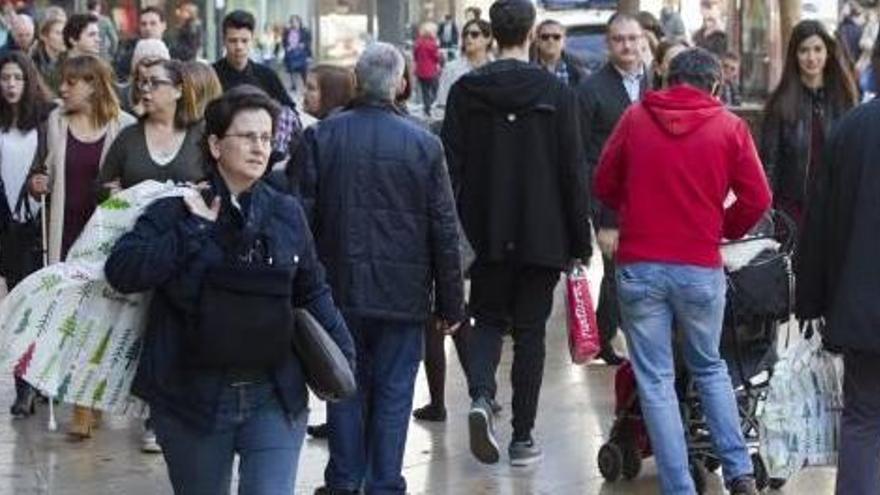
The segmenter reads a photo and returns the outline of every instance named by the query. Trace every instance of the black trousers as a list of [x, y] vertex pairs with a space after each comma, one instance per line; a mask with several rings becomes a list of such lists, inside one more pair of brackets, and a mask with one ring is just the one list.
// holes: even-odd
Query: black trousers
[[841, 420], [841, 430], [836, 493], [840, 495], [857, 494], [880, 494], [880, 379], [880, 356], [872, 353], [849, 352], [844, 355], [844, 407]]
[[611, 341], [616, 334], [620, 323], [620, 311], [617, 297], [617, 293], [615, 277], [616, 265], [612, 258], [602, 255], [603, 260], [604, 274], [601, 282], [599, 299], [596, 311], [597, 321], [599, 328], [601, 347], [603, 351], [611, 349]]
[[514, 359], [510, 377], [513, 391], [512, 401], [514, 440], [526, 440], [534, 426], [544, 371], [546, 323], [552, 311], [554, 289], [560, 278], [559, 269], [501, 263], [482, 263], [478, 261], [471, 270], [470, 310], [474, 325], [470, 335], [469, 388], [472, 399], [494, 397], [496, 388], [495, 376], [500, 359], [504, 333], [510, 332], [514, 342]]

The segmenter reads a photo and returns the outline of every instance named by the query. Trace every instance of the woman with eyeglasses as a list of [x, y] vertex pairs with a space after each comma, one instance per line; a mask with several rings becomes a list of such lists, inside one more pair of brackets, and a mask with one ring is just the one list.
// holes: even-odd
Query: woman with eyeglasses
[[766, 103], [760, 152], [773, 193], [774, 208], [787, 212], [800, 226], [807, 199], [822, 163], [824, 144], [837, 121], [859, 101], [855, 82], [840, 46], [820, 22], [807, 20], [795, 25], [788, 48], [781, 81]]
[[[72, 245], [82, 231], [97, 206], [98, 194], [96, 183], [103, 158], [121, 130], [135, 122], [132, 116], [122, 111], [114, 88], [112, 71], [107, 63], [91, 55], [83, 55], [66, 59], [61, 68], [61, 82], [59, 90], [63, 106], [49, 114], [47, 125], [47, 138], [48, 154], [44, 163], [35, 164], [28, 182], [31, 195], [38, 197], [49, 194], [48, 257], [50, 263], [63, 261]], [[71, 440], [82, 440], [90, 437], [98, 416], [88, 408], [76, 406], [68, 432]]]
[[194, 92], [186, 78], [184, 62], [153, 59], [140, 62], [134, 82], [144, 114], [138, 124], [123, 130], [110, 148], [100, 173], [99, 180], [110, 192], [128, 188], [146, 180], [185, 182], [195, 183], [204, 179], [206, 175], [200, 147], [204, 128]]
[[445, 65], [440, 77], [435, 106], [440, 109], [445, 109], [449, 92], [453, 84], [467, 73], [484, 65], [492, 60], [491, 54], [492, 38], [491, 26], [489, 22], [481, 19], [476, 19], [466, 22], [462, 30], [462, 39], [461, 48], [462, 56]]
[[[11, 289], [28, 274], [39, 267], [35, 260], [22, 250], [23, 246], [12, 237], [13, 229], [19, 229], [28, 222], [28, 211], [37, 215], [38, 207], [25, 191], [24, 186], [31, 166], [45, 160], [46, 150], [46, 118], [54, 105], [50, 103], [50, 95], [34, 63], [23, 52], [11, 51], [0, 56], [0, 180], [0, 189], [3, 193], [0, 202], [0, 271], [6, 282], [7, 290]], [[32, 415], [35, 409], [36, 390], [16, 376], [15, 381], [16, 398], [9, 412], [15, 419]]]
[[206, 107], [204, 152], [210, 168], [209, 188], [182, 198], [159, 199], [115, 245], [104, 269], [109, 283], [122, 293], [153, 291], [139, 367], [131, 391], [149, 404], [174, 492], [179, 495], [229, 493], [235, 454], [239, 457], [238, 479], [239, 493], [254, 495], [290, 494], [294, 491], [298, 458], [304, 440], [309, 396], [299, 358], [293, 349], [289, 317], [294, 305], [310, 311], [351, 361], [355, 355], [350, 334], [332, 298], [305, 216], [296, 198], [274, 190], [261, 180], [268, 166], [279, 107], [268, 95], [252, 86], [242, 85], [229, 91]]

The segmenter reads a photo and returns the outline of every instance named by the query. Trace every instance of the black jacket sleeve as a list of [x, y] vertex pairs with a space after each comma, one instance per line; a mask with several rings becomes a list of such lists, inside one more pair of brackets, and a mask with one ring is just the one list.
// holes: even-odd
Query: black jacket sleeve
[[577, 95], [567, 88], [563, 88], [562, 99], [559, 109], [559, 129], [563, 131], [559, 135], [560, 163], [563, 176], [561, 182], [563, 189], [562, 193], [568, 218], [567, 223], [571, 244], [570, 249], [572, 257], [580, 258], [585, 261], [591, 258], [591, 235], [589, 223], [590, 211], [590, 173], [581, 139], [582, 134]]
[[762, 125], [761, 132], [760, 153], [764, 168], [771, 189], [775, 198], [779, 193], [779, 179], [778, 175], [779, 167], [782, 126], [782, 121], [779, 115], [772, 111], [767, 111]]
[[456, 82], [451, 88], [447, 102], [441, 134], [446, 156], [446, 160], [455, 197], [459, 195], [461, 182], [464, 172], [463, 148], [464, 144], [462, 134], [461, 118], [463, 101], [459, 86]]
[[444, 160], [441, 147], [438, 142], [435, 157], [431, 163], [431, 183], [428, 190], [429, 200], [429, 227], [431, 247], [431, 264], [436, 292], [435, 313], [448, 322], [460, 322], [464, 320], [463, 271], [461, 261], [458, 221], [450, 180]]

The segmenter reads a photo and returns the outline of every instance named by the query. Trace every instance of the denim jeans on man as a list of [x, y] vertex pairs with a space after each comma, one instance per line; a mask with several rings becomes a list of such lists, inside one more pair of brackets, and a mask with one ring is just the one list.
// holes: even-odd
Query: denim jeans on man
[[640, 403], [647, 426], [658, 468], [663, 493], [670, 495], [692, 495], [696, 491], [689, 471], [687, 448], [675, 387], [672, 325], [673, 319], [681, 335], [681, 355], [698, 389], [715, 451], [722, 463], [725, 481], [729, 483], [739, 477], [753, 474], [753, 469], [741, 430], [734, 394], [727, 368], [719, 353], [725, 303], [726, 281], [722, 269], [660, 263], [634, 263], [617, 267], [617, 283], [622, 322], [637, 380]]
[[153, 407], [151, 421], [164, 454], [175, 495], [220, 495], [229, 494], [234, 455], [239, 454], [239, 495], [274, 495], [282, 493], [293, 493], [299, 457], [305, 434], [308, 412], [304, 411], [294, 418], [289, 416], [279, 402], [272, 382], [239, 385], [235, 384], [227, 386], [222, 390], [217, 411], [217, 427], [212, 433], [204, 433], [183, 422], [177, 416]]
[[329, 445], [330, 457], [325, 473], [326, 487], [337, 490], [358, 490], [363, 487], [366, 494], [403, 494], [406, 490], [406, 482], [402, 474], [402, 465], [413, 399], [415, 378], [423, 355], [424, 324], [345, 316], [357, 350], [357, 374], [358, 396], [342, 402], [328, 404]]

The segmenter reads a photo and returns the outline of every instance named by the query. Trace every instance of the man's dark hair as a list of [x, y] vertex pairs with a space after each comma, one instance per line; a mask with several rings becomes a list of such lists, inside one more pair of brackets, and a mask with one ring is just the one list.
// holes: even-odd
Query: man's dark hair
[[641, 24], [639, 20], [636, 16], [622, 12], [617, 12], [610, 17], [607, 23], [608, 31], [610, 31], [610, 27], [618, 23], [626, 21], [627, 22], [633, 22], [637, 23], [641, 28]]
[[92, 11], [94, 10], [101, 5], [100, 0], [88, 0], [86, 4], [87, 8], [88, 11]]
[[222, 138], [228, 130], [237, 114], [246, 110], [266, 110], [272, 118], [273, 134], [281, 108], [276, 102], [263, 91], [255, 86], [245, 84], [236, 87], [226, 92], [220, 97], [212, 101], [206, 106], [204, 118], [205, 128], [203, 148], [207, 157], [211, 157], [207, 138], [212, 135]]
[[567, 32], [566, 31], [565, 27], [558, 21], [554, 19], [546, 19], [538, 24], [536, 30], [536, 34], [540, 34], [545, 27], [552, 26], [558, 27], [562, 28], [563, 32]]
[[490, 12], [490, 19], [494, 36], [500, 49], [519, 46], [525, 42], [535, 22], [536, 12], [534, 5], [529, 0], [498, 0], [491, 5]]
[[675, 56], [671, 61], [667, 78], [670, 86], [681, 84], [687, 84], [708, 92], [712, 91], [715, 84], [722, 80], [721, 66], [718, 58], [713, 54], [702, 48], [690, 48]]
[[73, 48], [74, 42], [78, 40], [87, 27], [91, 24], [97, 24], [99, 21], [95, 15], [90, 13], [81, 13], [70, 16], [62, 31], [64, 41], [67, 48], [69, 49]]
[[225, 37], [227, 29], [246, 29], [254, 33], [256, 22], [254, 16], [249, 12], [242, 10], [235, 10], [226, 15], [223, 20], [222, 27], [222, 32]]
[[165, 14], [162, 10], [155, 6], [149, 6], [140, 10], [139, 16], [143, 16], [150, 13], [155, 14], [159, 17], [160, 21], [165, 22]]
[[730, 51], [729, 51], [727, 52], [726, 52], [720, 57], [722, 61], [725, 60], [731, 61], [740, 62], [740, 58], [738, 54], [734, 52]]

